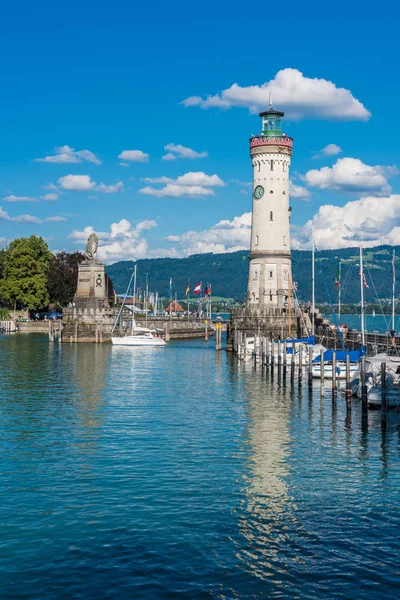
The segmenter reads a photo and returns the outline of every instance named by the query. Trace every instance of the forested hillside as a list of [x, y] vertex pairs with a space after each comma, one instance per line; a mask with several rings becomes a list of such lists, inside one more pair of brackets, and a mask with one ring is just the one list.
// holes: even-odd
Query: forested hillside
[[[248, 251], [240, 251], [235, 253], [194, 255], [184, 259], [149, 259], [137, 261], [138, 287], [144, 288], [146, 272], [148, 276], [150, 290], [157, 290], [161, 296], [167, 296], [168, 292], [169, 278], [173, 278], [173, 290], [180, 298], [184, 297], [187, 280], [191, 281], [191, 291], [198, 282], [211, 282], [213, 296], [220, 296], [241, 301], [245, 299], [248, 271]], [[335, 277], [340, 260], [342, 263], [342, 302], [347, 303], [359, 303], [360, 297], [358, 248], [345, 249], [316, 252], [316, 302], [327, 302], [329, 293], [333, 302], [337, 301], [338, 290], [335, 286]], [[391, 294], [391, 274], [392, 248], [388, 246], [382, 246], [371, 249], [364, 250], [364, 267], [366, 279], [369, 288], [365, 290], [367, 302], [376, 302], [375, 288], [379, 298], [389, 298]], [[311, 298], [311, 251], [293, 251], [293, 279], [298, 285], [298, 297], [305, 302]], [[120, 293], [125, 291], [134, 262], [124, 261], [106, 267], [106, 271], [113, 281], [116, 290]], [[396, 254], [400, 256], [399, 248], [396, 248]]]

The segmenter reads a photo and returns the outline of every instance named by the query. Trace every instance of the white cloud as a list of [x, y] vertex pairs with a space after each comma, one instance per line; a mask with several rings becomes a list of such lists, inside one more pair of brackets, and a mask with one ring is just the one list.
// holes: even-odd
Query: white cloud
[[313, 156], [314, 159], [329, 156], [334, 156], [342, 152], [343, 151], [341, 147], [336, 144], [332, 143], [327, 145], [323, 148], [317, 153]]
[[269, 104], [269, 95], [271, 91], [274, 106], [284, 111], [289, 119], [314, 118], [340, 120], [369, 120], [370, 112], [355, 98], [349, 90], [337, 87], [333, 82], [323, 79], [305, 77], [298, 69], [286, 68], [278, 72], [272, 80], [261, 85], [242, 87], [235, 83], [229, 88], [222, 91], [220, 95], [208, 96], [205, 100], [198, 96], [193, 96], [183, 101], [184, 107], [198, 106], [204, 109], [215, 107], [226, 109], [236, 106], [248, 108], [250, 112], [255, 113], [266, 109]]
[[101, 183], [98, 185], [93, 181], [89, 175], [75, 175], [69, 174], [69, 175], [59, 178], [58, 183], [64, 190], [73, 191], [86, 191], [95, 190], [104, 193], [113, 193], [123, 191], [123, 183], [120, 181], [113, 185], [108, 185]]
[[114, 185], [105, 185], [104, 183], [100, 183], [96, 188], [96, 190], [105, 193], [113, 193], [123, 191], [123, 184], [120, 180]]
[[167, 237], [166, 240], [174, 244], [173, 250], [177, 256], [188, 256], [193, 254], [210, 252], [215, 253], [235, 252], [235, 251], [248, 249], [250, 244], [251, 226], [251, 213], [249, 212], [236, 217], [231, 220], [221, 220], [209, 229], [201, 231], [189, 231], [180, 236], [172, 235]]
[[39, 218], [28, 214], [20, 215], [12, 217], [5, 211], [0, 206], [0, 220], [11, 222], [28, 223], [36, 224], [40, 224], [48, 222], [59, 222], [68, 220], [64, 217], [60, 216], [47, 217], [43, 219], [39, 219]]
[[334, 189], [341, 192], [372, 192], [384, 194], [390, 192], [390, 187], [387, 182], [387, 176], [398, 173], [396, 167], [371, 166], [364, 164], [361, 160], [353, 158], [341, 158], [331, 167], [325, 167], [308, 171], [304, 176], [304, 180], [312, 187], [316, 187], [320, 189]]
[[289, 181], [289, 196], [300, 200], [309, 201], [311, 197], [311, 192], [306, 188], [302, 186], [294, 184], [290, 179]]
[[215, 195], [215, 193], [211, 188], [207, 188], [202, 186], [195, 185], [187, 186], [172, 184], [168, 184], [162, 188], [155, 188], [148, 186], [144, 187], [139, 190], [140, 194], [149, 195], [160, 197], [178, 197], [201, 196], [208, 196]]
[[224, 182], [216, 175], [208, 175], [203, 172], [189, 172], [174, 179], [164, 176], [156, 178], [144, 178], [143, 181], [154, 184], [167, 184], [162, 188], [155, 188], [147, 186], [139, 190], [140, 194], [151, 195], [161, 197], [173, 197], [208, 196], [215, 195], [215, 191], [210, 188], [225, 186]]
[[119, 165], [126, 168], [130, 166], [129, 163], [124, 162], [120, 162]]
[[48, 193], [42, 196], [41, 195], [41, 200], [42, 199], [46, 201], [55, 201], [58, 199], [59, 195], [55, 193]]
[[96, 182], [92, 181], [90, 175], [74, 175], [70, 174], [59, 178], [58, 182], [62, 188], [66, 190], [81, 191], [85, 191], [93, 189], [96, 187]]
[[94, 153], [86, 149], [78, 151], [76, 151], [71, 147], [67, 145], [63, 146], [54, 148], [54, 155], [45, 156], [44, 158], [35, 159], [35, 162], [41, 162], [61, 164], [81, 163], [84, 161], [99, 165], [101, 162]]
[[164, 150], [168, 153], [161, 158], [164, 160], [174, 160], [180, 158], [185, 159], [194, 159], [206, 157], [209, 155], [206, 151], [201, 152], [197, 152], [191, 148], [185, 147], [179, 144], [178, 145], [170, 143], [164, 146]]
[[4, 198], [5, 201], [10, 202], [38, 202], [38, 199], [34, 197], [23, 196], [9, 195]]
[[123, 161], [134, 162], [148, 162], [149, 158], [149, 154], [146, 153], [140, 150], [123, 150], [117, 157]]
[[42, 186], [41, 187], [42, 189], [51, 190], [58, 190], [57, 186], [56, 185], [52, 183], [49, 183]]
[[[391, 195], [387, 197], [368, 196], [355, 201], [351, 201], [343, 206], [324, 205], [320, 207], [314, 218], [316, 246], [320, 249], [329, 249], [349, 247], [357, 247], [361, 244], [366, 247], [371, 247], [383, 244], [400, 245], [400, 228], [397, 224], [400, 217], [400, 195]], [[310, 246], [312, 222], [308, 221], [303, 227], [293, 227], [292, 247], [297, 248], [304, 248]]]
[[[143, 232], [147, 231], [155, 227], [158, 224], [152, 220], [144, 220], [133, 226], [127, 219], [123, 219], [117, 223], [111, 223], [110, 232], [97, 232], [100, 241], [99, 243], [98, 256], [107, 263], [122, 260], [143, 258], [149, 255], [148, 243], [143, 236]], [[68, 236], [73, 239], [78, 243], [86, 243], [87, 237], [95, 231], [92, 226], [86, 226], [83, 231], [75, 230]]]

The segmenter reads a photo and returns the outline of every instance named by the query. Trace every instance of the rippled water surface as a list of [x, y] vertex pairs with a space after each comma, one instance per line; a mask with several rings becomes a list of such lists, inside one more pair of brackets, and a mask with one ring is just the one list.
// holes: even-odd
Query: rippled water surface
[[224, 352], [216, 353], [212, 342], [194, 341], [172, 342], [165, 348], [113, 348], [107, 345], [49, 345], [45, 336], [21, 334], [0, 339], [0, 429], [1, 451], [0, 486], [0, 580], [1, 598], [198, 598], [383, 599], [400, 597], [400, 416], [389, 414], [386, 428], [381, 425], [379, 412], [370, 413], [368, 428], [362, 428], [359, 407], [355, 402], [349, 422], [341, 395], [334, 407], [328, 390], [323, 401], [316, 385], [311, 396], [305, 385], [299, 390], [296, 379], [294, 388], [240, 363]]

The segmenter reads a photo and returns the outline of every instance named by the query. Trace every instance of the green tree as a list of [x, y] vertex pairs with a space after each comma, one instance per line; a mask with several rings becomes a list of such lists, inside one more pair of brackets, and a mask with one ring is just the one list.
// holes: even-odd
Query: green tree
[[56, 303], [61, 306], [66, 306], [72, 301], [77, 289], [78, 270], [78, 266], [85, 258], [84, 254], [78, 251], [70, 253], [63, 251], [53, 256], [48, 273], [48, 278], [47, 283], [50, 300], [51, 303]]
[[37, 260], [34, 250], [30, 247], [28, 243], [15, 244], [12, 250], [8, 249], [6, 253], [4, 264], [4, 277], [1, 283], [1, 292], [4, 298], [12, 304], [15, 303], [30, 310], [44, 307], [48, 305], [49, 299], [46, 283], [47, 285], [46, 275], [44, 271], [45, 262]]
[[47, 244], [42, 237], [33, 235], [28, 238], [18, 238], [12, 241], [6, 251], [6, 255], [8, 255], [17, 249], [23, 247], [28, 247], [32, 252], [32, 254], [36, 261], [41, 272], [47, 273], [53, 256], [49, 249]]

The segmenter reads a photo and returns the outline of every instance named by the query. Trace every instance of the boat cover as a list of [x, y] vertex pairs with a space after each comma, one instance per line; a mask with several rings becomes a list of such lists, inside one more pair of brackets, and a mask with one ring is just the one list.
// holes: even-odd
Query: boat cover
[[[351, 363], [352, 362], [354, 363], [359, 361], [361, 356], [365, 356], [365, 348], [360, 349], [362, 350], [346, 351], [336, 350], [336, 360], [345, 362], [348, 355]], [[333, 358], [333, 350], [326, 350], [324, 353], [324, 362], [331, 362]], [[320, 356], [317, 356], [313, 361], [313, 363], [320, 363]]]
[[[314, 336], [310, 336], [306, 338], [292, 339], [280, 340], [281, 344], [282, 344], [286, 343], [289, 347], [290, 349], [290, 345], [294, 343], [302, 343], [312, 345], [316, 344], [315, 343], [315, 338]], [[279, 341], [275, 341], [276, 345]]]

